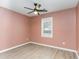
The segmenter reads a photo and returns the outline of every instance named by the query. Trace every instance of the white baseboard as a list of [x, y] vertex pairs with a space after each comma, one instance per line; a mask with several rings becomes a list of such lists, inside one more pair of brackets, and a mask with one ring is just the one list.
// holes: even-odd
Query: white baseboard
[[29, 42], [31, 43], [43, 46], [54, 48], [62, 50], [71, 52], [76, 53], [74, 54], [78, 57], [76, 58], [79, 59], [78, 56], [79, 58], [77, 51], [75, 50], [64, 48], [54, 46], [50, 45], [48, 45], [40, 43], [34, 42]]
[[45, 46], [58, 49], [68, 51], [73, 52], [77, 52], [75, 50], [64, 48], [54, 46], [45, 44], [34, 42], [29, 42], [31, 43], [43, 46]]
[[5, 49], [0, 51], [0, 53], [6, 52], [13, 49], [17, 48], [30, 43], [31, 42], [27, 42], [16, 46], [14, 46], [10, 48]]
[[5, 49], [0, 51], [0, 53], [6, 52], [13, 49], [17, 48], [30, 43], [43, 46], [54, 48], [66, 51], [72, 52], [76, 54], [77, 58], [78, 59], [79, 59], [79, 57], [77, 51], [75, 50], [64, 48], [54, 46], [50, 45], [43, 44], [35, 42], [27, 42], [22, 44], [9, 48]]

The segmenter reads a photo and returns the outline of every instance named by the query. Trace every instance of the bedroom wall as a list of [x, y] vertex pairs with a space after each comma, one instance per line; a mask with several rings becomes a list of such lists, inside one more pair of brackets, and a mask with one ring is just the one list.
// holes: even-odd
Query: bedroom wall
[[1, 50], [15, 46], [20, 44], [25, 43], [29, 41], [29, 19], [28, 21], [29, 17], [22, 15], [17, 13], [4, 8], [1, 8], [0, 6], [0, 50]]
[[76, 9], [77, 19], [77, 50], [79, 54], [79, 3]]
[[[34, 42], [45, 44], [50, 45], [61, 47], [66, 48], [72, 49], [76, 49], [76, 8], [72, 8], [72, 9], [65, 10], [57, 12], [46, 14], [39, 16], [32, 17], [30, 21], [31, 23], [31, 35], [30, 33], [31, 37], [31, 40]], [[45, 17], [53, 17], [54, 21], [53, 25], [54, 27], [53, 33], [54, 31], [53, 35], [54, 34], [53, 38], [47, 38], [41, 37], [41, 31], [40, 33], [41, 29], [41, 26], [40, 28], [41, 24], [41, 19]]]
[[[30, 17], [23, 15], [17, 13], [4, 8], [0, 8], [0, 50], [1, 50], [12, 47], [13, 46], [19, 45], [20, 44], [25, 43], [29, 41], [31, 41], [39, 43], [51, 45], [60, 47], [72, 49], [76, 49], [76, 41], [77, 43], [76, 38], [76, 8], [74, 8], [70, 9], [57, 12], [51, 13], [46, 14], [39, 16]], [[53, 17], [54, 21], [53, 26], [54, 24], [54, 34], [53, 38], [45, 38], [41, 37], [41, 29], [40, 24], [41, 26], [40, 22], [41, 24], [41, 19], [45, 17]]]

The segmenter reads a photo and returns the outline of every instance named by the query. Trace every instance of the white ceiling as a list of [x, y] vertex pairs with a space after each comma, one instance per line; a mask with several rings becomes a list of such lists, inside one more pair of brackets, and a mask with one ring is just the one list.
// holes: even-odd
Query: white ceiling
[[[0, 6], [3, 7], [7, 8], [22, 14], [30, 16], [35, 16], [35, 14], [34, 13], [30, 14], [26, 14], [31, 10], [25, 9], [24, 10], [25, 5], [27, 7], [34, 8], [34, 7], [33, 3], [36, 2], [40, 2], [38, 3], [42, 4], [42, 8], [44, 8], [48, 10], [48, 12], [53, 12], [62, 10], [70, 8], [76, 7], [76, 6], [78, 2], [78, 0], [0, 0]], [[44, 14], [43, 12], [42, 14]]]

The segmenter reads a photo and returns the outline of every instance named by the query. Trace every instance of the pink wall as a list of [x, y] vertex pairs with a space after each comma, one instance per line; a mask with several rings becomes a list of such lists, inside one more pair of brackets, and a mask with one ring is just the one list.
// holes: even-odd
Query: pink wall
[[[72, 49], [76, 49], [76, 9], [74, 8], [72, 9], [70, 9], [58, 12], [46, 14], [41, 16], [32, 17], [31, 21], [30, 19], [31, 25], [31, 40], [35, 42], [46, 44], [60, 47]], [[41, 32], [40, 28], [41, 30], [40, 24], [41, 26], [41, 19], [44, 17], [49, 17], [50, 16], [54, 18], [54, 25], [53, 23], [54, 27], [54, 37], [50, 39], [51, 38], [45, 38], [41, 37], [41, 33], [40, 30]]]
[[0, 50], [8, 48], [14, 46], [24, 43], [30, 40], [28, 40], [29, 38], [29, 19], [28, 21], [29, 17], [22, 15], [21, 15], [17, 13], [4, 8], [0, 8]]
[[78, 4], [76, 12], [78, 13], [76, 13], [77, 15], [77, 49], [79, 54], [79, 4]]
[[[28, 17], [17, 13], [4, 8], [0, 8], [0, 50], [8, 48], [14, 46], [30, 41], [30, 40], [35, 42], [40, 43], [51, 45], [60, 47], [72, 49], [76, 49], [77, 48], [76, 44], [77, 46], [76, 41], [77, 43], [76, 38], [76, 14], [77, 16], [76, 12], [76, 8], [66, 10], [52, 13], [47, 14], [39, 16], [32, 17]], [[41, 19], [45, 17], [50, 17], [50, 16], [54, 18], [54, 25], [53, 23], [54, 27], [54, 37], [50, 39], [51, 38], [45, 38], [41, 37], [41, 31], [40, 33], [41, 29], [40, 24], [41, 23]], [[79, 43], [79, 40], [78, 41]]]

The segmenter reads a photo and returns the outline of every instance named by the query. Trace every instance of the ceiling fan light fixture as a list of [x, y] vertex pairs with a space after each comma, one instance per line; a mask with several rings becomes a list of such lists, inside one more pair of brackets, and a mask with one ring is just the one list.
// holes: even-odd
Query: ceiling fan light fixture
[[33, 11], [35, 12], [33, 13], [37, 15], [39, 13], [37, 11]]

